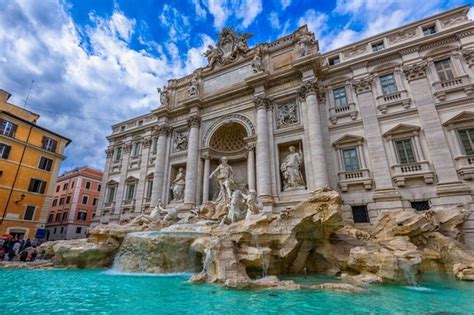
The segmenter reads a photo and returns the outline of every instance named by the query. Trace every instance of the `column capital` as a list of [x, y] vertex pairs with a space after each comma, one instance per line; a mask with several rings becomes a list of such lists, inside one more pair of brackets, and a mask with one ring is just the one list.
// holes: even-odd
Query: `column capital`
[[144, 149], [145, 148], [149, 148], [151, 146], [152, 142], [152, 138], [150, 137], [146, 137], [143, 142]]
[[300, 97], [305, 99], [308, 95], [313, 95], [317, 96], [319, 102], [325, 102], [326, 92], [325, 88], [319, 81], [315, 80], [311, 80], [309, 81], [305, 81], [300, 88], [299, 93]]
[[253, 151], [256, 147], [256, 143], [252, 142], [253, 143], [247, 143], [246, 148], [248, 151]]
[[105, 151], [105, 153], [107, 158], [111, 158], [113, 155], [114, 151], [113, 147], [108, 147]]
[[360, 79], [354, 80], [351, 82], [356, 94], [359, 94], [367, 92], [371, 92], [372, 90], [374, 78], [371, 74], [367, 76]]
[[418, 79], [425, 78], [427, 74], [427, 67], [428, 65], [426, 61], [422, 61], [424, 62], [420, 62], [413, 64], [404, 66], [403, 68], [403, 72], [405, 75], [408, 81], [410, 81]]
[[130, 142], [128, 143], [127, 143], [122, 146], [123, 150], [124, 153], [128, 153], [130, 152], [132, 147], [132, 143]]
[[253, 101], [257, 110], [264, 108], [266, 110], [270, 109], [272, 105], [272, 103], [270, 99], [265, 96], [256, 96]]
[[165, 124], [163, 124], [156, 127], [153, 133], [154, 135], [159, 137], [160, 136], [167, 136], [171, 133], [172, 129], [172, 128]]
[[195, 127], [198, 128], [200, 127], [201, 119], [201, 117], [199, 115], [195, 114], [190, 116], [189, 116], [187, 120], [188, 127], [191, 128]]

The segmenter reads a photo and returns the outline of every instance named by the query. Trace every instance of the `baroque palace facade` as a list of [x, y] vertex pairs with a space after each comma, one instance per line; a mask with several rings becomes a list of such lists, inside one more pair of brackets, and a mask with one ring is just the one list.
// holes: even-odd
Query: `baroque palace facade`
[[[209, 64], [188, 76], [168, 81], [168, 85], [159, 90], [162, 105], [148, 114], [112, 126], [103, 181], [103, 190], [94, 224], [127, 220], [154, 207], [160, 200], [165, 208], [190, 209], [221, 197], [222, 178], [232, 177], [231, 184], [243, 192], [256, 191], [265, 211], [278, 212], [304, 199], [311, 191], [326, 186], [339, 190], [344, 202], [343, 211], [344, 219], [358, 223], [371, 223], [382, 210], [413, 208], [422, 211], [438, 205], [465, 205], [473, 211], [474, 165], [474, 22], [467, 19], [468, 5], [402, 27], [329, 52], [321, 53], [313, 34], [304, 26], [282, 39], [248, 48], [246, 39], [252, 35], [238, 33], [231, 29], [223, 29], [215, 47], [211, 46], [205, 54]], [[474, 214], [465, 226], [467, 244], [474, 248]]]

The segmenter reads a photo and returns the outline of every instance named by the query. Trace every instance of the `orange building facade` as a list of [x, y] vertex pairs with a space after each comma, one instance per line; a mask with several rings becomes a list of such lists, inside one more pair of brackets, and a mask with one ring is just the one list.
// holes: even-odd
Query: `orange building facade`
[[45, 225], [56, 183], [56, 179], [62, 162], [65, 158], [64, 151], [70, 140], [36, 124], [40, 116], [36, 114], [9, 103], [8, 100], [11, 95], [7, 92], [0, 89], [0, 235], [9, 234], [23, 238], [45, 238], [46, 234]]
[[50, 209], [46, 226], [47, 232], [47, 240], [74, 239], [82, 238], [86, 237], [91, 221], [95, 213], [100, 195], [103, 172], [93, 168], [86, 166], [68, 172], [58, 177], [57, 183], [54, 191], [52, 205]]

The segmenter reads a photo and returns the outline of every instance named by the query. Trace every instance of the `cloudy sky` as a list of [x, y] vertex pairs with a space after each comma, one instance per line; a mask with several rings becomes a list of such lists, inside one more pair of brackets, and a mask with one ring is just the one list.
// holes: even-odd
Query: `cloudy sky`
[[111, 133], [110, 125], [146, 113], [160, 105], [156, 88], [161, 86], [169, 79], [186, 75], [198, 67], [205, 66], [205, 59], [202, 55], [208, 45], [213, 44], [217, 33], [225, 26], [233, 26], [239, 31], [251, 32], [255, 35], [248, 41], [251, 46], [264, 41], [270, 41], [292, 32], [300, 25], [307, 24], [319, 39], [321, 50], [326, 51], [436, 13], [468, 3], [470, 0], [432, 0], [423, 2], [410, 0], [339, 0], [334, 2], [318, 0], [143, 0], [139, 1], [85, 0], [68, 1], [50, 0], [0, 0], [0, 88], [12, 93], [11, 103], [23, 106], [33, 79], [34, 81], [26, 108], [42, 115], [38, 123], [74, 140], [66, 150], [67, 160], [63, 163], [62, 172], [84, 164], [103, 169], [107, 134]]

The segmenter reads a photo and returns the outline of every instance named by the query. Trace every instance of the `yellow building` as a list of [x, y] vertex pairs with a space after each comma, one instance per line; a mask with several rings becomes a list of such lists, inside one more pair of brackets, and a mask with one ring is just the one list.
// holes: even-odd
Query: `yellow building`
[[63, 154], [66, 146], [72, 141], [36, 124], [40, 116], [36, 114], [9, 103], [8, 100], [11, 95], [7, 92], [0, 89], [0, 235], [9, 234], [25, 238], [42, 238], [58, 174], [62, 161], [66, 158]]

